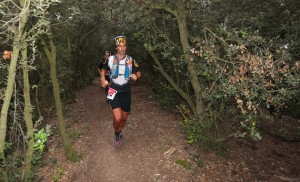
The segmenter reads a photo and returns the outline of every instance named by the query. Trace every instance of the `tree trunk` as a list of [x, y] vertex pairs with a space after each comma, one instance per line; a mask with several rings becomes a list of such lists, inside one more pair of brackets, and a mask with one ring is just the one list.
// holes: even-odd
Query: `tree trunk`
[[23, 182], [28, 180], [30, 176], [31, 166], [32, 157], [34, 148], [33, 149], [34, 143], [34, 134], [33, 130], [32, 113], [32, 107], [30, 97], [30, 89], [29, 78], [28, 74], [29, 70], [27, 52], [27, 45], [25, 45], [21, 51], [23, 68], [23, 72], [24, 92], [24, 119], [26, 124], [27, 134], [28, 141], [24, 167], [22, 178]]
[[43, 46], [44, 52], [45, 52], [50, 64], [50, 75], [53, 87], [53, 92], [54, 98], [57, 117], [57, 122], [59, 130], [60, 135], [61, 135], [65, 152], [68, 160], [75, 161], [77, 161], [81, 158], [73, 148], [69, 140], [68, 136], [66, 132], [64, 119], [63, 112], [62, 104], [60, 96], [60, 92], [59, 83], [57, 78], [56, 59], [56, 48], [53, 42], [52, 37], [53, 36], [49, 35], [48, 36], [49, 49], [44, 39], [40, 39]]
[[183, 50], [185, 61], [186, 61], [188, 66], [187, 67], [189, 73], [191, 84], [193, 88], [196, 99], [196, 111], [195, 115], [199, 117], [201, 116], [204, 111], [204, 104], [201, 95], [201, 85], [197, 75], [196, 67], [195, 62], [191, 61], [191, 57], [189, 54], [190, 46], [188, 40], [188, 31], [186, 21], [186, 16], [185, 12], [186, 12], [185, 8], [186, 0], [177, 0], [177, 14], [176, 12], [177, 17], [177, 21], [180, 35], [180, 39]]
[[[43, 55], [42, 54], [41, 57], [40, 63], [41, 63], [40, 73], [40, 77], [41, 83], [39, 87], [38, 100], [39, 104], [38, 106], [46, 112], [49, 112], [49, 108], [53, 107], [54, 105], [54, 97], [51, 95], [53, 94], [50, 88], [50, 90], [49, 91], [50, 86], [48, 82], [50, 74], [49, 75], [50, 70], [48, 58]], [[52, 86], [51, 87], [52, 89]]]
[[[153, 8], [163, 9], [169, 12], [175, 16], [176, 16], [180, 37], [181, 46], [183, 51], [184, 57], [184, 59], [187, 64], [187, 70], [189, 74], [190, 78], [190, 81], [194, 91], [195, 97], [195, 104], [191, 104], [196, 105], [196, 109], [193, 110], [196, 117], [201, 117], [201, 116], [204, 112], [204, 104], [201, 95], [201, 85], [199, 79], [197, 75], [196, 64], [191, 60], [191, 56], [189, 55], [190, 47], [188, 40], [188, 32], [186, 20], [186, 10], [185, 8], [186, 4], [186, 0], [177, 0], [177, 9], [173, 9], [173, 8], [168, 6], [166, 2], [166, 1], [154, 3], [152, 5]], [[172, 85], [175, 90], [176, 90], [173, 85]], [[190, 103], [188, 104], [191, 105]]]
[[20, 50], [20, 46], [22, 41], [22, 35], [23, 37], [25, 27], [28, 20], [29, 13], [28, 9], [28, 5], [24, 4], [27, 1], [23, 0], [20, 0], [20, 4], [23, 9], [19, 16], [19, 25], [14, 36], [13, 47], [13, 51], [9, 68], [8, 75], [7, 85], [6, 87], [4, 99], [1, 111], [0, 122], [0, 159], [4, 159], [5, 157], [4, 153], [5, 147], [5, 139], [7, 127], [7, 119], [9, 107], [11, 101], [13, 90], [14, 82], [15, 84], [16, 68]]
[[196, 113], [196, 108], [194, 103], [189, 95], [180, 88], [178, 84], [176, 84], [174, 80], [171, 77], [164, 69], [159, 60], [151, 50], [147, 49], [147, 50], [153, 58], [158, 67], [158, 68], [160, 72], [167, 80], [178, 94], [188, 103], [193, 113]]

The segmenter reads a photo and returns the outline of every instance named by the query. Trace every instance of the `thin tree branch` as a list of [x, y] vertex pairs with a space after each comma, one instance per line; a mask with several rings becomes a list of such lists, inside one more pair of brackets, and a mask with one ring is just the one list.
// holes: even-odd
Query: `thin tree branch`
[[101, 24], [100, 24], [97, 26], [93, 28], [93, 29], [86, 33], [80, 38], [79, 45], [81, 45], [83, 41], [87, 36], [91, 34], [99, 28], [107, 24], [108, 23], [112, 22], [112, 20], [110, 20], [105, 22]]
[[167, 80], [175, 90], [189, 105], [192, 110], [193, 113], [196, 113], [196, 107], [194, 103], [190, 97], [180, 88], [170, 76], [164, 69], [156, 55], [155, 55], [153, 51], [148, 48], [146, 48], [146, 49], [153, 58], [158, 67], [158, 68], [161, 73]]
[[152, 21], [152, 23], [154, 31], [156, 31], [160, 33], [161, 34], [163, 34], [169, 44], [172, 45], [177, 48], [177, 50], [181, 52], [182, 51], [181, 47], [176, 44], [172, 41], [171, 40], [168, 35], [164, 33], [159, 29], [154, 21]]
[[227, 47], [229, 47], [229, 46], [224, 40], [224, 39], [218, 36], [212, 32], [209, 28], [205, 27], [205, 29], [209, 31], [214, 37], [218, 39]]

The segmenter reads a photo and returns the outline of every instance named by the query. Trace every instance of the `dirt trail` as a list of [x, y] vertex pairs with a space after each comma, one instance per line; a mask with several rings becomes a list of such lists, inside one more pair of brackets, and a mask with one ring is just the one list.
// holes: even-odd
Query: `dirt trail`
[[[105, 100], [104, 92], [97, 84], [86, 88], [80, 91], [77, 96], [78, 102], [69, 108], [69, 115], [73, 117], [66, 119], [73, 131], [68, 131], [72, 134], [74, 131], [81, 132], [81, 136], [73, 141], [75, 148], [83, 154], [83, 160], [78, 164], [73, 164], [69, 162], [61, 162], [60, 165], [65, 172], [60, 181], [89, 181], [93, 182], [100, 181], [106, 182], [111, 181], [133, 182], [140, 181], [191, 181], [192, 177], [192, 173], [175, 163], [176, 160], [188, 160], [188, 154], [184, 148], [185, 144], [181, 134], [178, 130], [178, 126], [180, 122], [180, 118], [175, 115], [159, 109], [157, 105], [149, 100], [151, 93], [145, 87], [137, 86], [132, 86], [132, 112], [129, 116], [126, 126], [122, 132], [124, 137], [124, 141], [119, 149], [114, 149], [112, 142], [114, 133], [112, 125], [112, 118], [110, 106]], [[44, 179], [51, 181], [56, 170], [54, 167], [52, 175], [44, 174]], [[63, 156], [63, 150], [58, 147], [57, 151], [53, 152], [55, 158], [60, 158], [56, 153]], [[175, 151], [170, 157], [164, 153], [174, 147]], [[73, 118], [75, 114], [77, 119]]]
[[[61, 141], [57, 133], [52, 137], [47, 146], [48, 150], [44, 155], [45, 162], [43, 166], [39, 166], [37, 174], [41, 177], [41, 181], [84, 182], [166, 182], [230, 181], [300, 181], [300, 143], [287, 143], [280, 139], [262, 132], [263, 140], [258, 142], [245, 138], [241, 140], [237, 138], [227, 142], [229, 154], [225, 157], [219, 157], [213, 152], [199, 153], [197, 164], [201, 167], [196, 167], [195, 161], [190, 163], [192, 170], [188, 170], [175, 162], [179, 160], [188, 165], [192, 154], [192, 147], [188, 146], [179, 130], [181, 120], [180, 116], [161, 109], [151, 98], [153, 94], [148, 87], [138, 86], [132, 86], [132, 110], [125, 128], [122, 132], [124, 136], [124, 142], [120, 148], [114, 149], [112, 142], [114, 133], [112, 125], [112, 118], [110, 106], [105, 100], [104, 90], [100, 88], [99, 83], [95, 84], [79, 91], [77, 95], [77, 102], [66, 106], [65, 118], [67, 126], [67, 130], [75, 149], [81, 153], [83, 157], [79, 163], [73, 163], [66, 160]], [[164, 155], [171, 149], [176, 151], [170, 155]], [[48, 122], [55, 122], [55, 117]], [[291, 123], [292, 119], [286, 118], [291, 121], [284, 123]], [[54, 127], [52, 131], [58, 131]], [[292, 127], [297, 125], [298, 120]]]

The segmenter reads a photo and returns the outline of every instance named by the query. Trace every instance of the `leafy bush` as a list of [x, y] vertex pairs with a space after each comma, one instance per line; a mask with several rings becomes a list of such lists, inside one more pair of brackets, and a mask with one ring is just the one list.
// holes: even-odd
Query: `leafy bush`
[[166, 85], [160, 85], [158, 86], [154, 86], [153, 90], [155, 90], [156, 95], [155, 95], [157, 99], [158, 104], [169, 109], [175, 109], [175, 107], [179, 102], [178, 96], [176, 92], [170, 87]]
[[41, 129], [37, 132], [35, 133], [34, 140], [35, 141], [34, 144], [34, 149], [39, 152], [38, 153], [40, 156], [44, 150], [46, 146], [46, 144], [48, 140], [48, 138], [51, 134], [51, 125], [46, 125], [46, 127]]
[[209, 110], [216, 112], [222, 111], [221, 106], [228, 106], [233, 105], [237, 108], [236, 113], [242, 116], [240, 121], [242, 130], [246, 128], [252, 138], [256, 139], [260, 139], [259, 133], [256, 130], [256, 115], [262, 114], [264, 110], [272, 106], [275, 114], [279, 113], [282, 109], [287, 107], [286, 103], [293, 100], [299, 95], [300, 71], [300, 62], [291, 59], [286, 46], [278, 47], [262, 37], [255, 35], [250, 35], [244, 31], [230, 31], [218, 30], [218, 36], [209, 30], [205, 33], [206, 41], [201, 41], [198, 37], [191, 40], [194, 46], [191, 50], [193, 57], [193, 61], [197, 62], [199, 75], [203, 89], [201, 94]]

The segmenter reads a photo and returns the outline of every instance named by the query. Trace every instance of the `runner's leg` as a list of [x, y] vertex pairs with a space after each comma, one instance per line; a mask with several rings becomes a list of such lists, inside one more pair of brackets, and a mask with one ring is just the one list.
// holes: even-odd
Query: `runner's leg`
[[130, 111], [131, 109], [131, 93], [122, 93], [122, 94], [120, 98], [121, 104], [121, 112], [122, 118], [120, 126], [120, 131], [124, 128]]
[[130, 112], [126, 112], [122, 110], [121, 111], [122, 119], [121, 119], [119, 131], [120, 131], [125, 127], [126, 123], [129, 113]]
[[121, 108], [116, 108], [112, 110], [113, 116], [113, 126], [115, 131], [115, 135], [114, 138], [113, 143], [115, 147], [120, 147], [121, 143], [121, 139], [122, 139], [120, 127], [122, 120], [122, 115], [121, 111], [122, 112]]
[[119, 132], [121, 127], [122, 119], [122, 112], [121, 108], [116, 108], [112, 110], [113, 116], [113, 125], [115, 132]]

